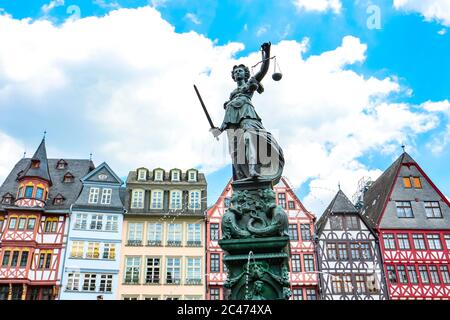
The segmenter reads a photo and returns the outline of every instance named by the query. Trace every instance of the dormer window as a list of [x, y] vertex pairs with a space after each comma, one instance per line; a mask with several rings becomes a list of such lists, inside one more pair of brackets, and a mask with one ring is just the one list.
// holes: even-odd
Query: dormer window
[[9, 193], [5, 194], [2, 198], [2, 204], [12, 204], [13, 202], [13, 195]]
[[161, 170], [157, 170], [156, 169], [155, 174], [154, 180], [157, 181], [163, 181], [163, 171]]
[[53, 200], [53, 204], [55, 205], [59, 205], [63, 204], [63, 203], [65, 199], [61, 194], [58, 194]]
[[32, 161], [31, 159], [31, 167], [34, 168], [39, 168], [40, 166], [40, 160], [33, 159]]
[[74, 176], [69, 172], [65, 174], [63, 180], [64, 183], [73, 183], [74, 181]]
[[146, 178], [147, 174], [147, 171], [144, 169], [139, 169], [138, 172], [138, 180], [141, 181], [145, 181], [147, 177]]
[[174, 181], [180, 181], [180, 171], [178, 170], [173, 170], [171, 176], [171, 180]]
[[57, 164], [57, 169], [62, 170], [60, 169], [65, 169], [67, 166], [68, 165], [66, 161], [62, 159], [58, 161]]
[[188, 172], [188, 181], [191, 182], [196, 182], [197, 180], [197, 172], [193, 170], [192, 170]]

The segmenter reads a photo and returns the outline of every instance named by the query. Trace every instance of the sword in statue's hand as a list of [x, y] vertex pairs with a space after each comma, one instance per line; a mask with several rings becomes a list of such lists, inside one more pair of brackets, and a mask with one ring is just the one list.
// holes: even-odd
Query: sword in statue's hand
[[194, 83], [194, 88], [200, 102], [204, 112], [206, 116], [211, 128], [210, 131], [213, 132], [214, 135], [217, 141], [218, 139], [219, 141], [218, 134], [217, 135], [214, 133], [216, 129], [217, 130], [220, 132], [220, 131], [221, 130], [214, 126], [214, 125], [208, 112], [200, 94], [195, 84]]

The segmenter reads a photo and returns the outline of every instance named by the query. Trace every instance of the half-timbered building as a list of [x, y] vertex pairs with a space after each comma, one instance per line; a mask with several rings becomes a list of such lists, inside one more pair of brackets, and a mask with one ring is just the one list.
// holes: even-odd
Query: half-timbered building
[[0, 188], [0, 300], [37, 300], [54, 299], [58, 297], [60, 286], [62, 258], [64, 254], [67, 234], [67, 220], [70, 207], [75, 201], [81, 189], [80, 178], [85, 175], [93, 168], [93, 164], [90, 160], [48, 159], [44, 138], [32, 158], [23, 158], [17, 163]]
[[102, 163], [94, 170], [81, 179], [83, 187], [81, 192], [71, 209], [67, 250], [64, 261], [63, 270], [62, 287], [60, 300], [93, 300], [97, 299], [108, 300], [116, 299], [120, 258], [120, 254], [124, 208], [123, 198], [126, 192], [122, 186], [123, 182], [106, 163]]
[[381, 257], [377, 236], [361, 216], [355, 207], [341, 190], [339, 190], [325, 211], [317, 222], [316, 229], [317, 254], [319, 267], [320, 281], [320, 298], [326, 300], [380, 300], [386, 298], [386, 286], [384, 280]]
[[362, 213], [372, 228], [377, 232], [383, 257], [385, 274], [390, 299], [450, 299], [450, 203], [413, 158], [406, 151], [365, 191]]
[[[315, 216], [305, 208], [296, 195], [285, 177], [282, 177], [280, 181], [274, 188], [278, 205], [282, 206], [288, 215], [289, 219], [289, 229], [291, 254], [290, 265], [290, 278], [293, 294], [291, 299], [300, 300], [316, 300], [318, 297], [318, 281], [317, 264], [315, 252], [315, 244], [313, 240]], [[224, 290], [223, 285], [227, 275], [226, 267], [223, 261], [224, 254], [217, 242], [222, 238], [221, 229], [221, 220], [223, 215], [229, 206], [232, 193], [231, 179], [214, 205], [208, 209], [206, 225], [207, 232], [206, 247], [207, 273], [206, 279], [207, 283], [207, 299], [212, 300], [223, 300], [227, 298], [228, 294]]]

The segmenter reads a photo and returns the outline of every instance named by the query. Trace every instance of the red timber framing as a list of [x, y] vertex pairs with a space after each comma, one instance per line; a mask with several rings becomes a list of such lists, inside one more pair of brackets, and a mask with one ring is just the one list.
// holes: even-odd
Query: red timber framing
[[20, 300], [55, 299], [58, 292], [58, 276], [62, 255], [66, 218], [66, 214], [47, 214], [42, 210], [29, 210], [23, 208], [7, 209], [5, 213], [0, 213], [3, 219], [3, 232], [0, 231], [0, 299], [9, 300], [13, 299]]
[[[277, 203], [282, 206], [288, 215], [289, 219], [289, 231], [292, 239], [290, 245], [291, 245], [290, 278], [293, 294], [291, 299], [306, 300], [318, 299], [318, 283], [317, 262], [315, 252], [315, 244], [313, 240], [315, 216], [306, 209], [293, 191], [286, 178], [283, 177], [280, 181], [274, 188], [276, 195]], [[224, 270], [223, 257], [223, 253], [217, 241], [222, 238], [221, 229], [221, 220], [223, 215], [229, 206], [229, 202], [232, 194], [231, 181], [230, 180], [217, 201], [207, 212], [206, 245], [206, 299], [213, 300], [221, 300], [226, 299], [227, 293], [224, 291], [223, 284], [226, 279], [226, 270]]]
[[384, 263], [384, 269], [390, 298], [395, 300], [404, 299], [429, 299], [446, 300], [450, 299], [450, 230], [380, 230], [380, 240]]

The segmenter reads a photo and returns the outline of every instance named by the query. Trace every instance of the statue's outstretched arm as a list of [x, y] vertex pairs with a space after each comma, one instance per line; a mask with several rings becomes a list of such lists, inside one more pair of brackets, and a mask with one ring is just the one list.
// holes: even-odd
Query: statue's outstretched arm
[[268, 42], [267, 43], [263, 43], [261, 46], [262, 57], [261, 68], [259, 72], [254, 76], [257, 81], [259, 82], [263, 79], [267, 72], [269, 68], [270, 62], [270, 52], [271, 44], [272, 43]]

